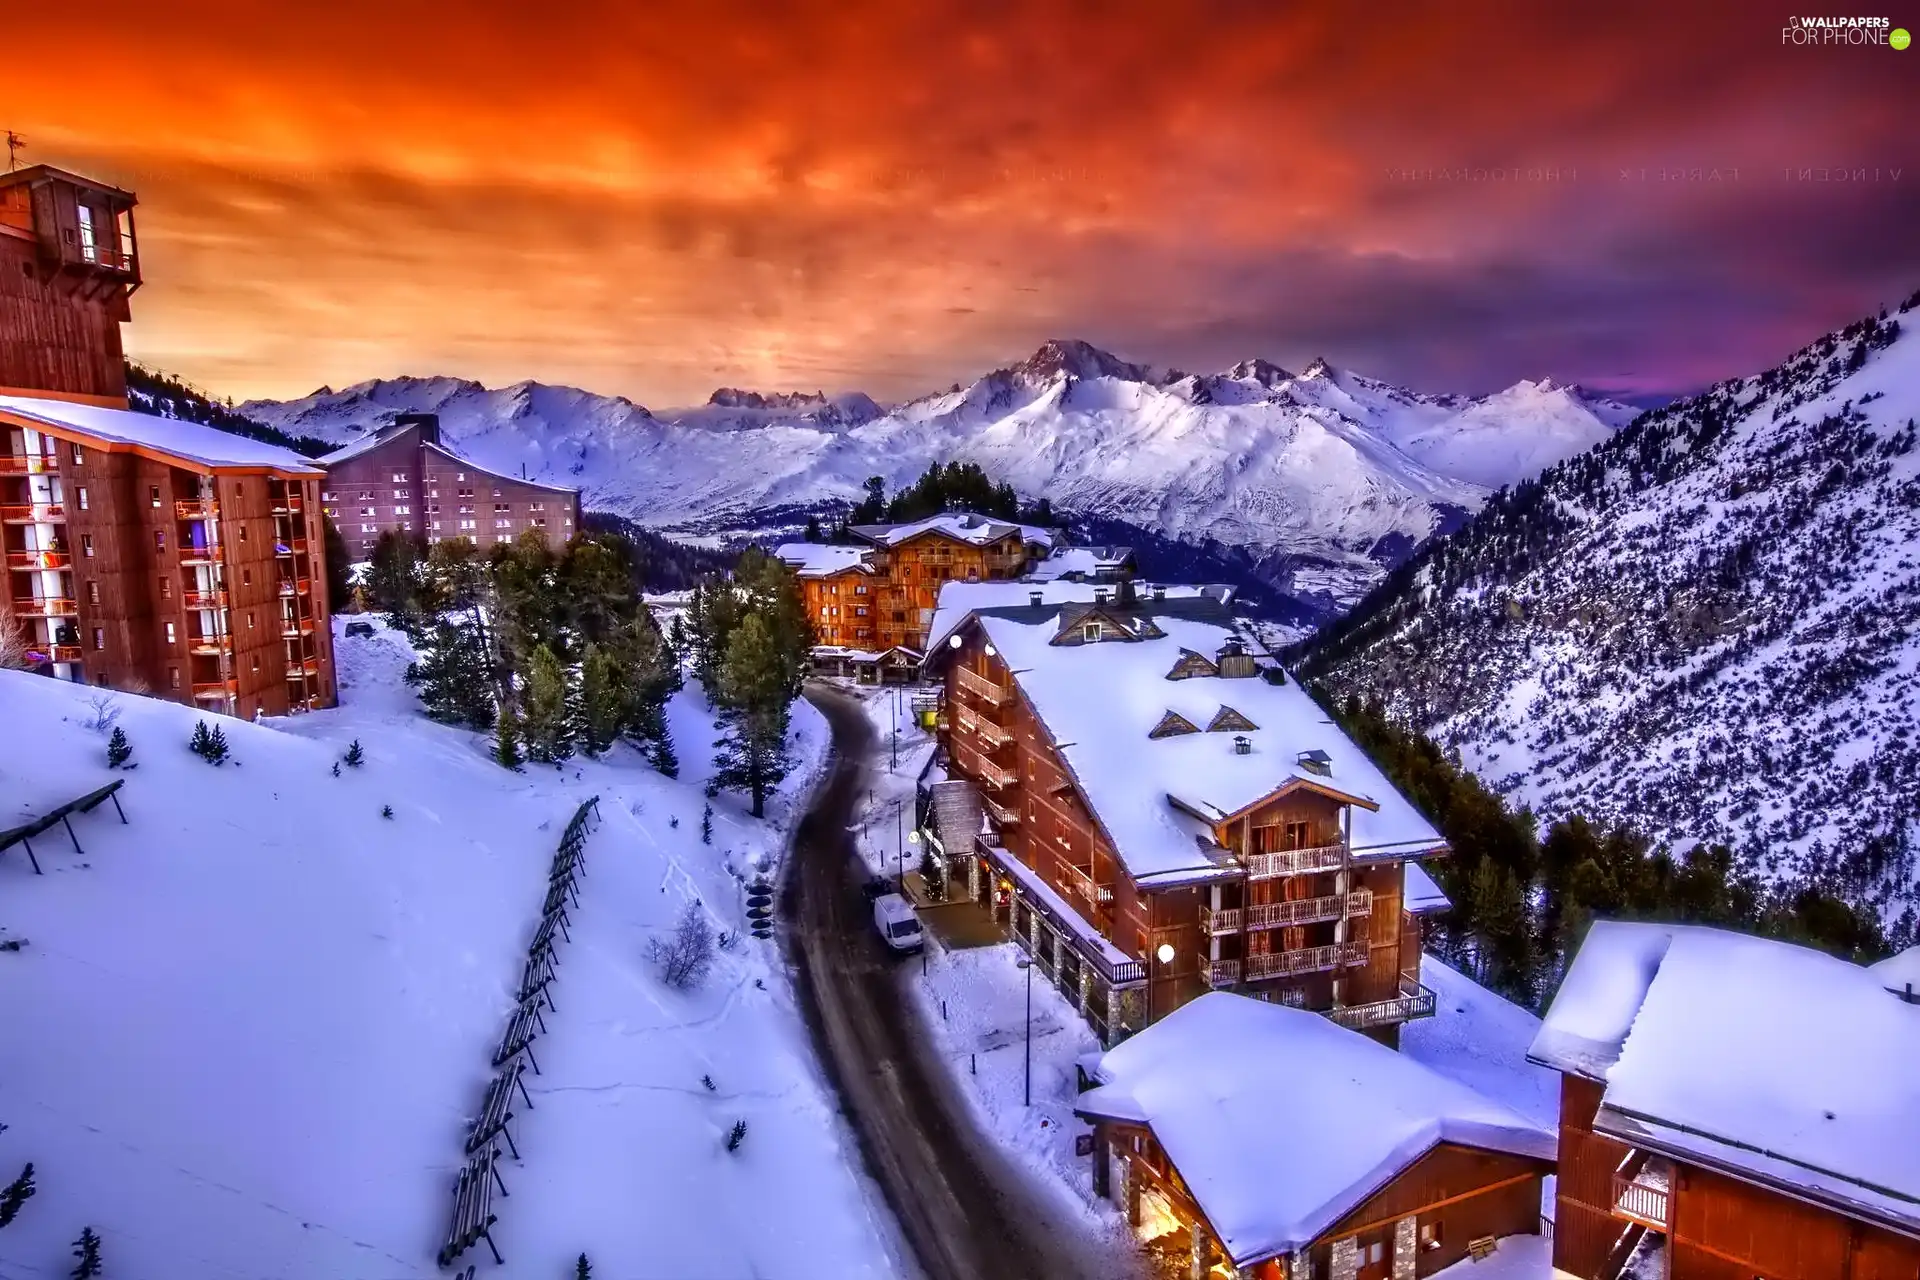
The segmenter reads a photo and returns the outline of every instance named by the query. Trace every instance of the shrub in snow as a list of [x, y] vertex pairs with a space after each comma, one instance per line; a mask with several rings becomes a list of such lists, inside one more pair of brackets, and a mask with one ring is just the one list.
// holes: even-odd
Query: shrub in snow
[[709, 1092], [716, 1091], [717, 1087], [710, 1073], [702, 1075], [702, 1083]]
[[586, 1255], [582, 1252], [577, 1259], [574, 1272], [574, 1280], [591, 1280], [591, 1265]]
[[714, 933], [699, 903], [689, 903], [670, 939], [653, 939], [650, 943], [650, 954], [665, 984], [685, 991], [697, 987], [704, 978], [713, 961]]
[[713, 810], [710, 803], [705, 806], [701, 827], [701, 835], [702, 843], [708, 845], [712, 843], [713, 826], [712, 821]]
[[126, 763], [132, 754], [131, 746], [123, 728], [115, 726], [107, 746], [107, 760], [109, 769], [118, 769]]
[[496, 727], [494, 758], [503, 767], [519, 770], [523, 759], [519, 744], [519, 723], [517, 715], [510, 704], [503, 704], [499, 711]]
[[726, 1143], [726, 1149], [730, 1152], [737, 1152], [744, 1141], [747, 1130], [747, 1122], [743, 1119], [735, 1122], [730, 1131]]
[[80, 1237], [74, 1242], [73, 1253], [77, 1263], [70, 1273], [71, 1280], [89, 1280], [102, 1274], [102, 1266], [100, 1255], [100, 1238], [91, 1227], [85, 1227]]
[[390, 804], [383, 806], [381, 816], [386, 819], [392, 819], [395, 814]]
[[352, 741], [348, 750], [343, 758], [344, 763], [351, 767], [359, 767], [364, 761], [364, 752], [357, 738]]
[[109, 692], [101, 692], [93, 695], [86, 701], [90, 716], [84, 721], [85, 727], [97, 733], [105, 733], [114, 726], [121, 712], [114, 694]]
[[229, 750], [222, 728], [215, 727], [210, 730], [206, 721], [202, 720], [197, 723], [189, 744], [189, 749], [213, 765], [220, 765], [228, 758]]
[[340, 776], [340, 763], [337, 761], [332, 764], [331, 772], [332, 776], [336, 778]]
[[723, 950], [731, 952], [739, 945], [739, 935], [731, 931], [722, 931], [718, 936], [718, 945]]
[[9, 1226], [25, 1202], [36, 1193], [32, 1163], [28, 1162], [19, 1176], [5, 1187], [0, 1189], [0, 1229]]

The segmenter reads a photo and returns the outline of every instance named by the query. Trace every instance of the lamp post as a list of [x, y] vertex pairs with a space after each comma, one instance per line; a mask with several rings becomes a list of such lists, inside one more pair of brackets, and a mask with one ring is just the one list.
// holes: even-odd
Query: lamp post
[[1026, 1013], [1024, 1079], [1024, 1106], [1031, 1108], [1031, 1009], [1033, 960], [1028, 957], [1019, 957], [1016, 962], [1018, 967], [1026, 972]]

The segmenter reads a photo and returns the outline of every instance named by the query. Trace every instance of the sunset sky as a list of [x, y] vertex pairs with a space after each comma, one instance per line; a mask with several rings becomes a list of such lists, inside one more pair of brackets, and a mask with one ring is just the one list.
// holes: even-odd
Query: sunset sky
[[[1017, 359], [1048, 336], [1081, 336], [1137, 361], [1213, 370], [1256, 354], [1294, 366], [1317, 355], [1423, 389], [1481, 392], [1533, 375], [1647, 396], [1762, 367], [1821, 331], [1920, 288], [1920, 48], [1781, 46], [1786, 10], [1760, 5], [1513, 5], [1058, 4], [1016, 1], [715, 5], [518, 3], [277, 5], [160, 0], [75, 41], [75, 14], [57, 6], [13, 6], [0, 63], [0, 122], [28, 138], [26, 157], [108, 178], [136, 191], [146, 280], [127, 337], [133, 355], [239, 400], [410, 372], [572, 383], [658, 407], [699, 402], [717, 385], [914, 395]], [[1920, 33], [1920, 6], [1890, 18]]]

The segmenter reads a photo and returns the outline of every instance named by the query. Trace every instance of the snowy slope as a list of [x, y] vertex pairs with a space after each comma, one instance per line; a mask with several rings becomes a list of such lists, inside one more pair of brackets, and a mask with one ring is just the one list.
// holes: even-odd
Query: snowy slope
[[1813, 343], [1780, 366], [1642, 417], [1598, 448], [1547, 471], [1537, 489], [1493, 502], [1467, 527], [1430, 545], [1344, 621], [1324, 630], [1307, 651], [1304, 671], [1325, 677], [1336, 693], [1379, 694], [1390, 712], [1459, 749], [1466, 764], [1501, 790], [1549, 818], [1573, 812], [1623, 821], [1682, 850], [1698, 841], [1727, 843], [1758, 872], [1791, 880], [1808, 877], [1885, 908], [1890, 924], [1917, 903], [1915, 846], [1920, 843], [1920, 373], [1920, 294], [1895, 317], [1862, 321]]
[[[497, 1238], [512, 1275], [561, 1276], [584, 1250], [600, 1275], [885, 1276], [898, 1273], [890, 1237], [824, 1091], [771, 943], [746, 942], [691, 996], [663, 989], [646, 960], [646, 942], [698, 898], [722, 928], [742, 929], [741, 891], [728, 869], [777, 852], [810, 768], [792, 781], [765, 824], [716, 799], [714, 845], [698, 840], [711, 721], [691, 694], [669, 708], [686, 775], [670, 782], [627, 755], [516, 775], [492, 765], [475, 736], [421, 720], [399, 675], [409, 654], [397, 634], [338, 640], [345, 707], [263, 726], [221, 720], [236, 759], [216, 770], [185, 751], [194, 711], [145, 698], [117, 697], [139, 768], [125, 775], [126, 827], [107, 808], [74, 821], [84, 857], [52, 837], [34, 842], [47, 875], [35, 877], [17, 849], [0, 856], [0, 931], [28, 945], [0, 957], [0, 1147], [0, 1182], [33, 1160], [41, 1190], [0, 1238], [0, 1271], [15, 1277], [66, 1275], [68, 1242], [91, 1224], [104, 1238], [108, 1274], [167, 1280], [274, 1277], [351, 1280], [431, 1275], [467, 1117], [479, 1102], [560, 831], [581, 798], [598, 793], [603, 821], [587, 843], [588, 867], [530, 1086], [535, 1107], [514, 1120], [522, 1162], [507, 1161]], [[0, 671], [0, 716], [15, 746], [0, 753], [0, 826], [102, 784], [104, 738], [83, 726], [90, 690]], [[805, 706], [795, 709], [805, 757], [824, 758], [824, 724]], [[357, 737], [368, 761], [333, 778], [330, 766]], [[723, 1138], [736, 1118], [751, 1125], [743, 1150], [729, 1156]]]
[[1297, 376], [1265, 361], [1246, 361], [1219, 375], [1155, 372], [1079, 342], [1049, 342], [1024, 361], [956, 388], [883, 411], [866, 396], [766, 395], [723, 388], [706, 406], [657, 414], [619, 398], [528, 382], [496, 390], [449, 378], [382, 380], [286, 402], [250, 402], [243, 411], [282, 430], [343, 441], [401, 410], [437, 411], [449, 442], [491, 467], [584, 488], [587, 504], [658, 527], [698, 531], [751, 522], [755, 512], [859, 497], [864, 479], [880, 474], [897, 490], [935, 461], [975, 461], [1031, 499], [1046, 494], [1059, 509], [1126, 520], [1183, 540], [1211, 539], [1334, 569], [1333, 594], [1349, 600], [1379, 576], [1381, 566], [1459, 514], [1475, 509], [1489, 492], [1591, 444], [1632, 412], [1571, 389], [1528, 383], [1484, 399], [1421, 395], [1317, 362]]

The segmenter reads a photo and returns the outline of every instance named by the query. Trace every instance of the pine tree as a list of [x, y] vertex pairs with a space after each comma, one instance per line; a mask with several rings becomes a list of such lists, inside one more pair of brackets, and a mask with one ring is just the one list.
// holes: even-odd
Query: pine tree
[[574, 1280], [591, 1280], [591, 1265], [586, 1255], [582, 1253], [578, 1256], [575, 1266]]
[[332, 518], [323, 513], [323, 542], [325, 554], [325, 576], [329, 609], [336, 614], [348, 611], [352, 597], [351, 569], [352, 557], [344, 540]]
[[570, 757], [573, 749], [574, 731], [570, 692], [566, 673], [551, 648], [541, 643], [533, 649], [529, 660], [523, 699], [521, 729], [529, 760], [553, 764]]
[[341, 775], [341, 767], [339, 761], [334, 761], [331, 770], [331, 775], [337, 779]]
[[209, 740], [206, 758], [215, 765], [223, 764], [229, 755], [229, 747], [222, 727], [214, 726]]
[[28, 1161], [19, 1177], [0, 1190], [0, 1228], [7, 1226], [15, 1219], [24, 1203], [36, 1193], [33, 1174], [34, 1166]]
[[385, 819], [391, 819], [395, 816], [391, 804], [383, 805], [381, 816]]
[[418, 690], [428, 716], [437, 721], [482, 730], [492, 727], [498, 693], [481, 626], [471, 615], [439, 618], [424, 641], [415, 643], [420, 657], [408, 667], [404, 679]]
[[804, 541], [811, 543], [819, 543], [823, 540], [821, 526], [818, 516], [810, 514], [807, 519], [802, 536]]
[[703, 844], [708, 845], [712, 844], [713, 824], [712, 820], [713, 814], [712, 806], [709, 802], [704, 809], [701, 826], [701, 839]]
[[752, 816], [763, 816], [766, 796], [790, 770], [792, 762], [786, 748], [791, 696], [785, 665], [770, 627], [758, 613], [747, 615], [731, 639], [718, 684], [725, 726], [717, 747], [713, 783], [719, 787], [744, 790], [750, 795]]
[[497, 720], [494, 755], [496, 762], [507, 768], [519, 770], [523, 759], [520, 744], [519, 719], [510, 703], [501, 707]]
[[679, 770], [679, 762], [670, 737], [664, 735], [655, 739], [647, 747], [647, 757], [649, 762], [658, 772], [670, 778], [677, 778]]
[[359, 768], [364, 761], [364, 752], [357, 738], [351, 741], [350, 746], [343, 758], [344, 763], [350, 767]]
[[107, 761], [109, 769], [118, 769], [126, 763], [132, 754], [132, 750], [126, 734], [123, 728], [116, 726], [113, 730], [107, 746]]
[[101, 1275], [100, 1236], [90, 1227], [84, 1227], [80, 1237], [74, 1243], [73, 1254], [77, 1264], [70, 1273], [71, 1280], [90, 1280]]
[[202, 720], [197, 722], [189, 743], [189, 749], [211, 764], [219, 765], [227, 758], [229, 749], [222, 728], [216, 727], [210, 728], [206, 721]]
[[611, 650], [589, 641], [581, 664], [580, 693], [582, 748], [590, 756], [599, 756], [609, 749], [617, 739], [629, 716], [629, 699], [625, 676], [618, 658]]

